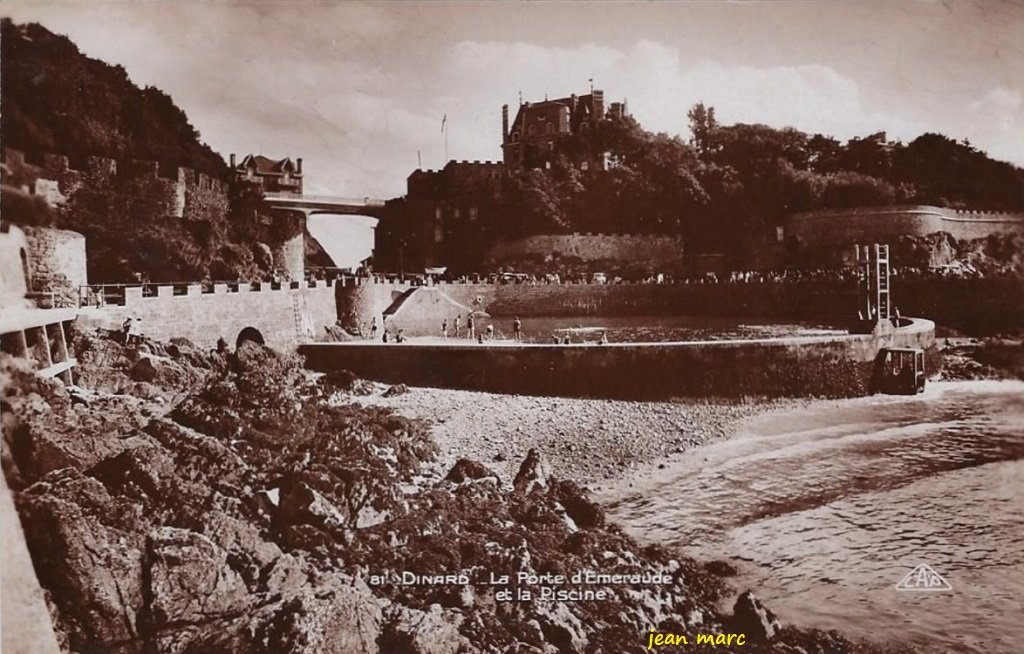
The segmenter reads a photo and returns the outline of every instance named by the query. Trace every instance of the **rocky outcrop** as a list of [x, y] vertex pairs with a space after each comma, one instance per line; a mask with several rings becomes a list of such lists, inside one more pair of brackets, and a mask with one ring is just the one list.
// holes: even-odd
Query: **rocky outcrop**
[[[39, 581], [52, 599], [56, 629], [71, 651], [123, 654], [193, 654], [198, 652], [444, 654], [483, 652], [627, 652], [641, 649], [642, 635], [652, 628], [668, 631], [724, 629], [717, 607], [727, 590], [719, 575], [664, 548], [641, 547], [606, 521], [601, 508], [576, 484], [551, 476], [539, 450], [529, 451], [510, 491], [490, 468], [470, 459], [459, 460], [446, 474], [433, 467], [434, 447], [423, 424], [377, 409], [344, 404], [337, 393], [304, 373], [296, 360], [250, 344], [225, 357], [194, 352], [187, 343], [151, 346], [159, 366], [179, 366], [181, 374], [140, 377], [139, 357], [101, 340], [92, 346], [112, 363], [104, 370], [92, 369], [100, 359], [87, 357], [83, 376], [120, 391], [145, 389], [149, 398], [92, 391], [85, 402], [75, 402], [65, 388], [8, 370], [0, 360], [0, 378], [17, 382], [4, 399], [4, 464]], [[817, 637], [779, 628], [774, 616], [750, 596], [737, 603], [733, 622], [772, 646], [794, 643], [811, 651]], [[625, 575], [658, 575], [659, 582], [575, 584], [520, 583], [518, 575], [570, 575], [585, 571]], [[602, 591], [601, 600], [543, 601], [542, 591]], [[448, 582], [403, 583], [403, 572], [429, 579], [455, 574]], [[509, 601], [498, 593], [535, 592], [532, 600]], [[829, 652], [847, 652], [845, 641], [831, 639]], [[491, 574], [510, 581], [483, 584]]]
[[741, 594], [735, 602], [733, 612], [734, 625], [738, 632], [745, 633], [751, 642], [765, 642], [772, 639], [781, 628], [781, 624], [776, 615], [765, 607], [753, 593], [748, 590]]

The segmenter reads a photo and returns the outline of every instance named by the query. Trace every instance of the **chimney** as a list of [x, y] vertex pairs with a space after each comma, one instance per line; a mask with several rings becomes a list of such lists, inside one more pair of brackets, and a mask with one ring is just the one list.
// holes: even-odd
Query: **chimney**
[[509, 107], [506, 103], [502, 107], [502, 126], [503, 142], [507, 141], [508, 137], [509, 129]]
[[232, 169], [236, 168], [236, 157], [234, 153], [230, 153], [230, 166]]
[[302, 174], [302, 163], [303, 159], [301, 157], [297, 157], [299, 158], [296, 158], [296, 173], [298, 174]]
[[571, 94], [570, 101], [571, 110], [574, 114], [575, 113], [577, 106], [577, 102], [578, 98], [577, 98], [576, 94]]
[[592, 99], [591, 98], [593, 114], [595, 120], [601, 120], [605, 118], [605, 111], [603, 97], [603, 90], [594, 90], [591, 95]]

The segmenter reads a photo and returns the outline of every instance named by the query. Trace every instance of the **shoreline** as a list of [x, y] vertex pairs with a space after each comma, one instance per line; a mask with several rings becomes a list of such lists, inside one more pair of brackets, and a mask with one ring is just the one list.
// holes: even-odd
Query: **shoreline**
[[403, 416], [429, 422], [429, 432], [439, 449], [434, 467], [441, 477], [461, 458], [476, 460], [494, 471], [504, 483], [510, 484], [527, 452], [535, 447], [556, 477], [581, 483], [596, 493], [651, 470], [673, 465], [695, 448], [732, 437], [741, 422], [769, 413], [806, 407], [825, 400], [810, 398], [724, 400], [681, 400], [651, 402], [516, 395], [410, 386], [406, 392], [386, 397], [379, 389], [370, 395], [342, 395], [333, 401], [388, 408]]

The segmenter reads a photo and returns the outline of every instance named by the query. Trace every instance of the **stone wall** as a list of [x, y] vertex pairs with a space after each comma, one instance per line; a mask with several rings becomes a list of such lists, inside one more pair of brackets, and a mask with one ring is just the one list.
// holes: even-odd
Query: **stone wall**
[[29, 248], [29, 267], [32, 291], [57, 293], [70, 300], [77, 301], [79, 288], [88, 284], [86, 261], [86, 239], [82, 234], [68, 230], [24, 226], [24, 230]]
[[549, 257], [554, 254], [563, 257], [575, 257], [585, 261], [610, 260], [628, 262], [642, 261], [657, 266], [670, 266], [681, 262], [683, 254], [683, 244], [680, 238], [672, 236], [640, 234], [605, 234], [576, 233], [567, 235], [538, 235], [495, 245], [490, 252], [487, 259], [493, 266], [525, 257]]
[[857, 243], [884, 242], [891, 241], [900, 236], [921, 236], [938, 232], [946, 232], [958, 239], [968, 240], [985, 237], [991, 234], [1024, 233], [1024, 213], [1010, 213], [963, 211], [924, 205], [869, 207], [795, 214], [785, 220], [785, 234], [787, 239], [792, 239], [807, 247], [851, 245]]
[[649, 399], [664, 399], [677, 396], [724, 397], [763, 396], [816, 396], [837, 397], [860, 396], [872, 391], [879, 351], [885, 347], [921, 347], [928, 351], [926, 367], [934, 366], [934, 324], [926, 320], [916, 320], [899, 329], [880, 334], [690, 343], [667, 343], [588, 345], [484, 345], [453, 342], [439, 345], [326, 343], [299, 346], [310, 368], [321, 371], [345, 369], [365, 377], [385, 382], [519, 394]]
[[336, 288], [324, 280], [312, 285], [294, 283], [275, 290], [268, 285], [239, 284], [230, 286], [223, 284], [215, 285], [211, 292], [204, 292], [200, 285], [176, 286], [156, 286], [154, 296], [144, 296], [142, 287], [127, 287], [123, 304], [106, 306], [102, 311], [107, 320], [118, 325], [127, 317], [142, 318], [142, 330], [145, 335], [162, 341], [177, 337], [187, 338], [202, 347], [214, 348], [219, 337], [223, 337], [233, 346], [243, 330], [250, 327], [257, 330], [269, 346], [292, 351], [299, 343], [326, 337], [325, 327], [334, 325], [337, 317]]
[[18, 227], [8, 223], [0, 223], [0, 307], [9, 308], [24, 303], [25, 294], [28, 290], [22, 257], [28, 258], [29, 244], [24, 232]]
[[162, 203], [165, 215], [194, 220], [221, 220], [226, 213], [228, 202], [228, 187], [225, 182], [187, 168], [162, 169], [156, 161], [126, 160], [122, 161], [101, 157], [91, 156], [80, 162], [72, 162], [64, 155], [44, 154], [39, 161], [28, 161], [22, 152], [5, 147], [3, 154], [13, 185], [44, 196], [53, 205], [59, 204], [81, 188], [96, 190], [113, 190], [123, 195], [137, 196], [140, 201]]

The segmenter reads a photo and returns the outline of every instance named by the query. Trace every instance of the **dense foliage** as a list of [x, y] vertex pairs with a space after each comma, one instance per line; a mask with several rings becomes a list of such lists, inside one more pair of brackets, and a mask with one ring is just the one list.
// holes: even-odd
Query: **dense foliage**
[[90, 155], [121, 159], [156, 160], [167, 166], [186, 166], [220, 178], [226, 174], [226, 167], [221, 157], [199, 141], [199, 135], [184, 113], [165, 92], [152, 87], [139, 88], [128, 77], [124, 68], [84, 56], [66, 36], [54, 34], [38, 24], [17, 25], [5, 18], [2, 22], [2, 136], [5, 146], [31, 153], [64, 153], [74, 162]]
[[[87, 175], [83, 184], [74, 186], [58, 209], [47, 211], [41, 199], [9, 191], [2, 196], [4, 217], [22, 224], [50, 224], [82, 233], [87, 237], [89, 278], [94, 282], [117, 283], [144, 279], [158, 281], [261, 279], [281, 267], [274, 251], [302, 229], [300, 217], [272, 215], [257, 188], [231, 181], [225, 197], [207, 189], [206, 200], [190, 202], [195, 206], [177, 218], [167, 179], [117, 174], [112, 180]], [[161, 174], [172, 173], [183, 166], [222, 180], [228, 178], [228, 170], [221, 157], [200, 141], [198, 132], [166, 93], [151, 87], [140, 89], [127, 76], [123, 68], [85, 57], [68, 38], [50, 32], [38, 24], [16, 25], [6, 18], [2, 22], [2, 134], [4, 146], [22, 150], [30, 161], [48, 153], [68, 156], [70, 166], [82, 171], [89, 156], [105, 157], [124, 162], [136, 159], [158, 162]], [[16, 169], [5, 172], [5, 183], [15, 187], [30, 186], [35, 182]]]
[[[1018, 211], [1024, 209], [1024, 170], [1007, 163], [994, 160], [968, 143], [928, 132], [907, 144], [888, 140], [884, 131], [843, 143], [829, 136], [757, 124], [719, 125], [713, 108], [698, 104], [688, 112], [692, 137], [688, 143], [677, 137], [647, 132], [631, 117], [606, 121], [593, 130], [556, 141], [554, 154], [527, 153], [527, 159], [546, 160], [542, 166], [512, 174], [502, 190], [505, 208], [520, 219], [504, 221], [507, 236], [578, 231], [671, 233], [683, 235], [696, 248], [741, 253], [774, 236], [774, 227], [792, 212], [900, 203], [915, 203], [981, 210]], [[581, 171], [573, 162], [603, 156], [609, 161], [608, 173]]]

